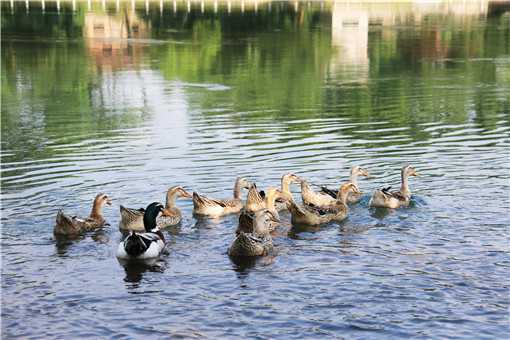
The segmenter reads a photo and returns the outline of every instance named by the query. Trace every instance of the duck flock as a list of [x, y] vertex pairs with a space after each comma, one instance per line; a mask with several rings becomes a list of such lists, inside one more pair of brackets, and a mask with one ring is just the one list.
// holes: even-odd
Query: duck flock
[[[323, 186], [316, 192], [306, 180], [291, 173], [282, 176], [280, 189], [272, 187], [260, 192], [256, 185], [244, 178], [237, 178], [234, 185], [233, 198], [227, 199], [210, 198], [196, 192], [190, 193], [180, 186], [171, 187], [167, 192], [165, 205], [155, 201], [145, 208], [135, 209], [120, 206], [121, 220], [118, 227], [124, 236], [118, 247], [117, 257], [122, 260], [145, 260], [158, 258], [165, 246], [165, 239], [161, 229], [181, 223], [182, 215], [175, 203], [178, 198], [191, 198], [193, 202], [193, 215], [216, 218], [231, 214], [239, 214], [239, 222], [234, 239], [228, 250], [229, 255], [235, 257], [263, 256], [271, 252], [273, 245], [271, 234], [280, 223], [279, 212], [286, 210], [290, 212], [292, 225], [320, 225], [344, 220], [348, 214], [348, 205], [359, 202], [362, 195], [358, 187], [358, 176], [369, 177], [368, 171], [355, 165], [351, 170], [350, 180], [342, 184], [337, 191]], [[101, 193], [95, 197], [91, 213], [87, 218], [71, 217], [60, 210], [57, 214], [54, 230], [55, 236], [74, 236], [104, 226], [106, 222], [102, 214], [103, 207], [112, 203], [111, 199], [107, 194]], [[370, 207], [395, 209], [409, 204], [411, 196], [408, 181], [409, 176], [419, 176], [414, 166], [406, 165], [401, 169], [401, 185], [399, 191], [390, 191], [390, 187], [375, 191], [370, 200]], [[296, 203], [290, 191], [291, 184], [300, 184], [302, 203]], [[244, 203], [241, 197], [243, 188], [249, 190]]]

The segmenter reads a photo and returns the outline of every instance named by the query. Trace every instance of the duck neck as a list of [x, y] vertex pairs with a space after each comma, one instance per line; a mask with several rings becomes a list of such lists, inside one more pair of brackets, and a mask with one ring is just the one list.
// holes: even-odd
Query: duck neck
[[350, 182], [357, 186], [358, 186], [358, 176], [357, 172], [353, 170], [351, 170], [350, 178]]
[[103, 219], [102, 212], [103, 208], [100, 204], [94, 203], [90, 214], [90, 218], [97, 220], [99, 220]]
[[408, 176], [404, 173], [406, 172], [402, 171], [401, 176], [401, 183], [400, 192], [406, 194], [406, 195], [410, 195], [411, 193], [409, 189], [408, 180]]
[[282, 193], [289, 194], [290, 194], [290, 180], [287, 176], [283, 176], [281, 182], [281, 189]]
[[144, 226], [146, 232], [153, 232], [154, 229], [158, 227], [157, 226], [156, 218], [150, 217], [146, 215], [148, 214], [144, 214], [143, 218]]
[[269, 211], [274, 212], [276, 211], [275, 205], [276, 199], [276, 192], [273, 191], [269, 191], [266, 197], [266, 207]]
[[240, 199], [241, 197], [241, 180], [238, 178], [235, 183], [233, 191], [233, 195], [234, 199]]
[[347, 202], [349, 191], [343, 190], [340, 188], [337, 195], [337, 201], [341, 203], [346, 206], [347, 204]]
[[166, 209], [171, 209], [175, 207], [176, 197], [177, 199], [177, 193], [174, 191], [171, 190], [167, 192], [166, 201]]

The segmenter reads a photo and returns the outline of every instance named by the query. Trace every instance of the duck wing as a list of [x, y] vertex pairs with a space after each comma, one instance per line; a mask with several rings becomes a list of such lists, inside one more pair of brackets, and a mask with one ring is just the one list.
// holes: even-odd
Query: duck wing
[[135, 257], [139, 256], [147, 251], [150, 247], [153, 242], [163, 241], [159, 238], [161, 237], [154, 233], [139, 233], [131, 232], [124, 241], [124, 249], [129, 256]]
[[394, 191], [390, 193], [391, 196], [399, 200], [400, 201], [404, 201], [408, 200], [408, 197], [399, 191]]
[[193, 203], [199, 206], [219, 206], [223, 208], [227, 207], [229, 205], [228, 201], [210, 198], [207, 197], [199, 194], [195, 192], [193, 192]]

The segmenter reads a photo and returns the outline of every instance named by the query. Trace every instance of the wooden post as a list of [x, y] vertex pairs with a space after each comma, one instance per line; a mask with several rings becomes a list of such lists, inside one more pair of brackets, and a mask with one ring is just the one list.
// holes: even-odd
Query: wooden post
[[91, 11], [91, 0], [87, 0], [87, 5], [88, 11]]
[[204, 7], [205, 5], [203, 0], [201, 2], [201, 12], [203, 15], [204, 11]]
[[29, 12], [29, 0], [25, 0], [25, 4], [27, 13]]
[[187, 3], [187, 12], [190, 13], [191, 8], [191, 4], [190, 0], [188, 0]]
[[214, 13], [217, 13], [218, 9], [218, 1], [216, 0], [214, 0]]
[[177, 11], [177, 5], [176, 0], [173, 0], [173, 9], [174, 15]]
[[106, 9], [106, 0], [102, 0], [102, 8], [104, 12]]
[[148, 16], [149, 10], [149, 4], [148, 0], [145, 1], [145, 7], [146, 13]]
[[131, 0], [131, 5], [132, 11], [134, 14], [135, 10], [135, 0]]
[[116, 12], [118, 13], [120, 9], [120, 0], [116, 0]]
[[159, 6], [160, 4], [159, 8], [160, 6], [160, 15], [164, 14], [163, 13], [163, 0], [160, 0]]
[[232, 1], [228, 0], [227, 4], [228, 14], [232, 13], [231, 12], [231, 2]]
[[74, 13], [76, 10], [76, 0], [72, 0], [72, 9]]
[[44, 14], [45, 10], [45, 0], [41, 0], [41, 5], [42, 11]]

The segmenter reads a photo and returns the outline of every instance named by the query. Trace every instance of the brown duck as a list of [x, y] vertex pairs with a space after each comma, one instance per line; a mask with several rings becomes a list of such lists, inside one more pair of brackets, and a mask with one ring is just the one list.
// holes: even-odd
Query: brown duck
[[56, 218], [56, 223], [54, 227], [54, 235], [60, 235], [75, 236], [87, 231], [93, 230], [101, 227], [105, 225], [105, 220], [102, 214], [103, 208], [106, 205], [111, 205], [111, 199], [105, 193], [100, 193], [95, 197], [90, 215], [86, 218], [82, 218], [77, 216], [68, 216], [61, 210], [58, 211]]

